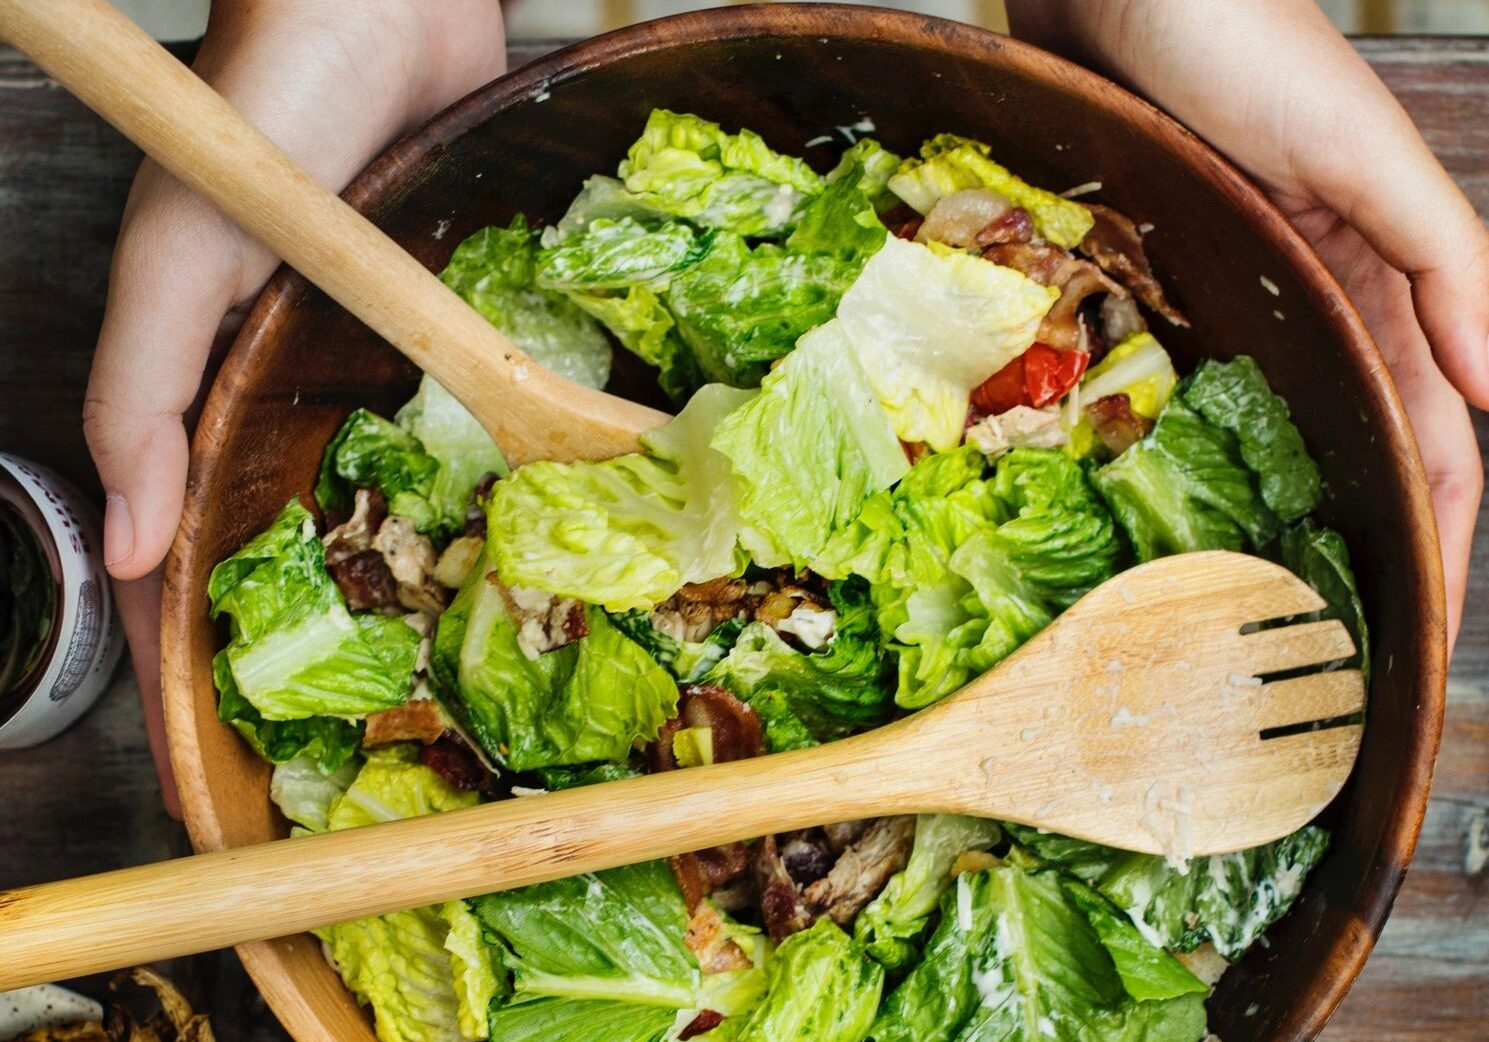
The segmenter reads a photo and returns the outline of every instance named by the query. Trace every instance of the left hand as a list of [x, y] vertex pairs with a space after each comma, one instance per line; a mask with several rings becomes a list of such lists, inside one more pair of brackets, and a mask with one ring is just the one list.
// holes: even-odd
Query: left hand
[[1314, 4], [1291, 0], [1009, 0], [1010, 19], [1017, 35], [1115, 75], [1186, 123], [1251, 174], [1314, 246], [1359, 309], [1396, 383], [1415, 431], [1436, 511], [1445, 574], [1450, 648], [1460, 623], [1473, 533], [1484, 473], [1467, 407], [1489, 408], [1489, 235], [1466, 199], [1434, 157], [1395, 97]]

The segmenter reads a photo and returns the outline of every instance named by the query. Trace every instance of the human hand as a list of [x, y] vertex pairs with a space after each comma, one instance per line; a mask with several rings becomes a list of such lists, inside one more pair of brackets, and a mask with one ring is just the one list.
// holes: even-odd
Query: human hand
[[[113, 259], [107, 305], [84, 406], [84, 429], [107, 496], [104, 547], [140, 687], [151, 745], [168, 810], [180, 816], [164, 740], [159, 661], [161, 564], [174, 536], [182, 509], [188, 454], [187, 432], [215, 363], [278, 261], [208, 203], [148, 160], [132, 185]], [[389, 142], [506, 68], [503, 26], [498, 0], [451, 0], [370, 4], [357, 0], [217, 0], [194, 69], [321, 183], [338, 191]]]
[[1294, 0], [1085, 0], [1009, 0], [1010, 20], [1017, 35], [1114, 75], [1193, 128], [1253, 176], [1314, 246], [1358, 307], [1396, 382], [1419, 443], [1437, 516], [1445, 574], [1450, 648], [1461, 619], [1472, 537], [1484, 479], [1466, 402], [1489, 409], [1489, 236], [1470, 204], [1439, 165], [1394, 97], [1315, 5]]

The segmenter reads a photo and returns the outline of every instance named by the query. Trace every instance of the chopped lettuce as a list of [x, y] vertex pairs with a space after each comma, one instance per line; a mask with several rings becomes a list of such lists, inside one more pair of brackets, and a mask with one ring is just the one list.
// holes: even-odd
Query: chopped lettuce
[[536, 772], [542, 780], [544, 789], [555, 791], [635, 777], [642, 773], [638, 766], [628, 762], [603, 762], [592, 764], [538, 768]]
[[609, 1042], [659, 1039], [678, 1019], [680, 1011], [698, 1009], [703, 1002], [726, 1016], [742, 1015], [761, 990], [751, 979], [763, 977], [763, 970], [750, 968], [700, 979], [699, 967], [683, 941], [688, 915], [667, 863], [656, 861], [475, 898], [470, 904], [488, 932], [501, 941], [504, 962], [513, 972], [513, 991], [491, 1007], [490, 1032], [493, 1039], [525, 1038], [579, 1042], [602, 1038]]
[[558, 374], [588, 386], [603, 387], [608, 378], [611, 354], [609, 344], [595, 322], [562, 296], [536, 285], [538, 237], [520, 214], [506, 228], [490, 227], [473, 234], [458, 246], [440, 278], [535, 361]]
[[728, 134], [717, 124], [696, 116], [657, 109], [652, 112], [640, 138], [632, 145], [618, 171], [626, 189], [642, 207], [687, 219], [703, 227], [718, 228], [746, 236], [767, 236], [781, 233], [793, 224], [806, 200], [820, 191], [824, 181], [803, 160], [774, 152], [751, 130]]
[[1197, 1042], [1205, 1033], [1204, 995], [1208, 989], [1168, 954], [1144, 941], [1102, 898], [1077, 881], [1051, 871], [1030, 871], [1005, 863], [992, 869], [960, 876], [941, 900], [941, 919], [924, 958], [886, 1000], [872, 1031], [875, 1042], [969, 1042], [995, 1039], [1022, 1042], [1111, 1042], [1139, 1038], [1155, 1042]]
[[705, 382], [695, 357], [676, 331], [676, 321], [657, 293], [643, 284], [629, 287], [624, 293], [570, 293], [569, 297], [580, 308], [601, 322], [626, 349], [648, 364], [658, 368], [658, 385], [674, 402], [685, 403], [691, 393]]
[[814, 1042], [862, 1042], [867, 1037], [878, 1006], [883, 984], [883, 968], [864, 956], [853, 940], [825, 916], [807, 930], [792, 935], [781, 944], [768, 966], [769, 989], [763, 1002], [753, 1011], [738, 1035], [739, 1042], [781, 1042], [810, 1039]]
[[215, 567], [207, 584], [212, 616], [229, 616], [231, 639], [213, 662], [219, 691], [230, 703], [225, 720], [244, 716], [234, 698], [244, 699], [264, 721], [300, 720], [317, 716], [355, 717], [401, 704], [409, 694], [419, 642], [418, 633], [395, 617], [351, 614], [325, 568], [323, 547], [310, 514], [298, 501], [290, 501], [268, 529]]
[[1263, 501], [1255, 474], [1245, 465], [1235, 434], [1207, 422], [1178, 396], [1167, 404], [1152, 432], [1095, 473], [1094, 483], [1130, 540], [1141, 562], [1169, 554], [1210, 549], [1238, 550], [1265, 545], [1279, 532], [1278, 516]]
[[1356, 663], [1368, 673], [1370, 661], [1369, 633], [1346, 545], [1341, 535], [1334, 530], [1320, 527], [1306, 519], [1282, 532], [1278, 547], [1282, 563], [1310, 585], [1323, 597], [1328, 606], [1316, 616], [1337, 618], [1347, 626], [1357, 649]]
[[302, 757], [312, 760], [323, 772], [334, 772], [354, 757], [360, 746], [363, 730], [362, 722], [327, 716], [315, 716], [292, 720], [266, 720], [238, 689], [225, 657], [221, 653], [213, 659], [214, 682], [219, 692], [218, 714], [221, 721], [234, 727], [260, 757], [276, 765]]
[[[834, 635], [825, 647], [815, 653], [798, 652], [765, 623], [753, 622], [743, 628], [731, 651], [705, 676], [705, 682], [718, 684], [753, 705], [762, 692], [777, 692], [789, 710], [789, 719], [800, 723], [815, 741], [829, 741], [886, 721], [893, 711], [892, 690], [885, 682], [886, 672], [876, 624], [866, 587], [858, 583], [834, 583], [829, 592], [838, 617]], [[787, 722], [773, 707], [766, 710], [782, 723]]]
[[899, 200], [888, 188], [888, 183], [903, 161], [900, 156], [890, 151], [874, 138], [861, 138], [845, 151], [836, 167], [826, 175], [825, 181], [830, 185], [839, 179], [855, 172], [859, 173], [858, 188], [868, 196], [876, 211], [882, 213], [898, 204]]
[[1154, 336], [1147, 332], [1137, 332], [1129, 336], [1111, 349], [1102, 360], [1087, 370], [1080, 383], [1079, 398], [1082, 403], [1089, 403], [1113, 394], [1127, 394], [1132, 412], [1150, 419], [1156, 419], [1172, 395], [1178, 379], [1170, 357]]
[[643, 647], [680, 682], [696, 682], [717, 665], [728, 653], [738, 639], [746, 622], [740, 618], [730, 619], [718, 625], [701, 641], [681, 640], [659, 630], [653, 623], [649, 612], [637, 609], [612, 616], [612, 622], [624, 633]]
[[616, 178], [604, 175], [595, 175], [584, 181], [578, 194], [570, 204], [560, 221], [543, 229], [539, 239], [540, 245], [547, 249], [563, 244], [583, 235], [589, 225], [598, 220], [619, 221], [628, 218], [645, 223], [667, 216], [665, 212], [651, 207], [630, 191]]
[[706, 259], [674, 277], [665, 300], [676, 320], [678, 333], [691, 351], [705, 379], [749, 388], [758, 385], [772, 363], [789, 353], [802, 335], [832, 318], [840, 299], [858, 274], [859, 263], [826, 253], [794, 253], [768, 242], [751, 248], [739, 235], [720, 233]]
[[678, 417], [642, 438], [648, 451], [599, 462], [560, 463], [540, 461], [522, 467], [494, 487], [488, 515], [491, 546], [502, 580], [509, 585], [535, 588], [605, 606], [612, 611], [655, 607], [684, 584], [736, 573], [743, 567], [735, 552], [739, 521], [729, 503], [728, 462], [709, 443], [716, 429], [722, 431], [734, 415], [751, 411], [750, 393], [712, 385], [697, 393]]
[[1029, 212], [1038, 235], [1066, 249], [1074, 249], [1094, 224], [1094, 218], [1084, 205], [1028, 184], [990, 158], [991, 148], [984, 143], [950, 134], [940, 134], [922, 145], [922, 158], [908, 158], [888, 183], [889, 189], [921, 214], [927, 213], [941, 197], [963, 189], [984, 187], [994, 190]]
[[436, 529], [444, 519], [430, 501], [441, 464], [426, 451], [420, 439], [402, 427], [367, 410], [359, 408], [350, 414], [325, 450], [315, 490], [316, 500], [325, 513], [351, 513], [354, 488], [376, 488], [384, 494], [390, 513], [411, 519], [421, 533]]
[[[457, 904], [402, 911], [317, 930], [334, 965], [359, 1001], [372, 1006], [378, 1037], [385, 1042], [447, 1042], [458, 1038], [484, 1039], [484, 1008], [470, 1004], [488, 991], [493, 995], [503, 986], [494, 966], [485, 962], [485, 983], [472, 988], [483, 964], [467, 961], [460, 938], [449, 948], [452, 924], [460, 921], [465, 909]], [[392, 746], [371, 752], [349, 789], [334, 803], [327, 819], [332, 831], [475, 805], [477, 795], [448, 786], [433, 770], [420, 764], [413, 746]], [[467, 934], [470, 924], [460, 924], [458, 930]], [[457, 990], [457, 967], [464, 981]]]
[[932, 248], [892, 237], [870, 258], [836, 309], [841, 336], [858, 359], [890, 417], [897, 436], [908, 442], [925, 442], [938, 451], [950, 450], [962, 442], [971, 391], [1030, 346], [1042, 319], [1059, 294], [1056, 288], [1043, 286], [1019, 272], [966, 253]]
[[348, 761], [332, 771], [325, 771], [312, 755], [302, 754], [276, 765], [271, 777], [270, 796], [286, 818], [310, 832], [326, 831], [330, 826], [329, 817], [332, 805], [346, 792], [356, 778], [361, 764], [356, 761]]
[[1187, 405], [1211, 424], [1231, 432], [1238, 439], [1241, 457], [1258, 478], [1262, 501], [1285, 522], [1297, 521], [1317, 507], [1321, 497], [1321, 479], [1316, 465], [1309, 456], [1284, 400], [1273, 393], [1255, 360], [1243, 355], [1225, 363], [1206, 358], [1186, 380], [1179, 393]]
[[662, 724], [676, 712], [678, 694], [675, 682], [647, 652], [617, 629], [601, 609], [585, 609], [588, 636], [530, 659], [519, 643], [519, 627], [510, 614], [502, 589], [494, 581], [489, 555], [478, 564], [438, 623], [431, 658], [431, 670], [440, 700], [492, 759], [517, 770], [624, 760], [635, 742], [654, 740]]
[[884, 412], [876, 402], [864, 370], [846, 347], [839, 324], [831, 321], [802, 337], [797, 347], [763, 382], [758, 396], [720, 421], [710, 444], [732, 464], [744, 528], [739, 539], [758, 564], [770, 566], [790, 563], [803, 568], [818, 554], [834, 531], [854, 519], [867, 497], [890, 486], [907, 472], [909, 465]]
[[493, 943], [487, 939], [480, 921], [465, 901], [452, 901], [440, 906], [439, 913], [447, 925], [444, 947], [449, 957], [457, 1002], [461, 1035], [467, 1039], [482, 1039], [488, 1037], [488, 1011], [494, 1000], [511, 989], [509, 975]]
[[439, 465], [428, 494], [428, 500], [449, 531], [462, 529], [474, 489], [489, 473], [501, 477], [508, 473], [508, 466], [499, 448], [471, 413], [434, 379], [426, 374], [422, 378], [417, 393], [396, 413], [395, 422], [419, 440], [423, 448]]
[[[887, 236], [887, 229], [879, 218], [874, 205], [875, 186], [860, 157], [875, 154], [859, 151], [857, 146], [844, 155], [842, 164], [829, 175], [825, 189], [806, 206], [796, 227], [786, 241], [786, 248], [791, 252], [824, 254], [860, 265], [881, 248]], [[873, 144], [867, 139], [862, 144]]]
[[952, 885], [951, 869], [958, 857], [966, 851], [988, 849], [1001, 838], [1001, 829], [995, 821], [956, 814], [929, 814], [917, 816], [914, 843], [907, 866], [891, 878], [879, 895], [861, 911], [854, 923], [854, 937], [870, 956], [891, 971], [903, 969], [918, 957], [922, 938], [945, 890]]
[[619, 220], [595, 219], [586, 226], [582, 235], [541, 251], [537, 259], [536, 279], [539, 286], [547, 290], [588, 292], [623, 289], [637, 285], [656, 289], [665, 288], [673, 274], [699, 262], [709, 251], [711, 235], [698, 236], [687, 224], [671, 222], [649, 227], [628, 216]]
[[1320, 862], [1330, 839], [1325, 830], [1310, 825], [1274, 843], [1236, 853], [1194, 858], [1182, 872], [1160, 856], [1125, 852], [1016, 825], [1006, 827], [1020, 842], [1041, 858], [1079, 876], [1127, 914], [1136, 928], [1153, 944], [1172, 951], [1190, 951], [1207, 941], [1229, 960], [1237, 961], [1249, 946], [1287, 911], [1300, 893], [1307, 874]]

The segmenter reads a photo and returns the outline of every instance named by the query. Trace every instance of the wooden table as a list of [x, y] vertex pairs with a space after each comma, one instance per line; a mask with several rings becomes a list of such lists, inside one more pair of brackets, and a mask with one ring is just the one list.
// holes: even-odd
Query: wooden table
[[[81, 433], [80, 412], [89, 361], [103, 306], [110, 249], [138, 153], [15, 53], [0, 50], [0, 448], [53, 466], [96, 496], [99, 487]], [[1323, 1037], [1331, 1042], [1466, 1042], [1489, 1036], [1489, 877], [1470, 853], [1474, 840], [1489, 844], [1489, 517], [1481, 516], [1467, 609], [1449, 683], [1447, 722], [1433, 796], [1413, 867], [1372, 960]], [[96, 710], [69, 733], [38, 750], [0, 755], [0, 888], [161, 859], [188, 851], [184, 830], [162, 812], [128, 668]], [[1489, 40], [1359, 40], [1359, 47], [1415, 117], [1433, 148], [1484, 214], [1489, 214]], [[223, 1042], [286, 1038], [230, 953], [216, 953], [167, 966], [212, 1017]], [[523, 44], [513, 48], [514, 65], [548, 48]], [[1489, 453], [1489, 417], [1475, 417], [1480, 446]], [[97, 992], [99, 980], [81, 984]]]

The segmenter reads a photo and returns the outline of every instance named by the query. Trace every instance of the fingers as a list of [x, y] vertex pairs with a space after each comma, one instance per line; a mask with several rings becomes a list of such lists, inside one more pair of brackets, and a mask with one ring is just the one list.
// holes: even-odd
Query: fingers
[[162, 572], [157, 570], [142, 578], [132, 581], [116, 581], [113, 586], [116, 603], [119, 607], [137, 681], [151, 752], [160, 782], [162, 798], [168, 813], [179, 820], [181, 811], [166, 742], [161, 687], [160, 650], [160, 607]]
[[241, 236], [204, 201], [150, 166], [137, 178], [114, 257], [107, 305], [84, 407], [84, 430], [106, 493], [104, 556], [109, 570], [117, 579], [132, 580], [147, 575], [163, 560], [179, 520], [187, 466], [187, 437], [182, 417], [195, 398], [216, 331], [242, 286], [246, 256], [263, 263]]

